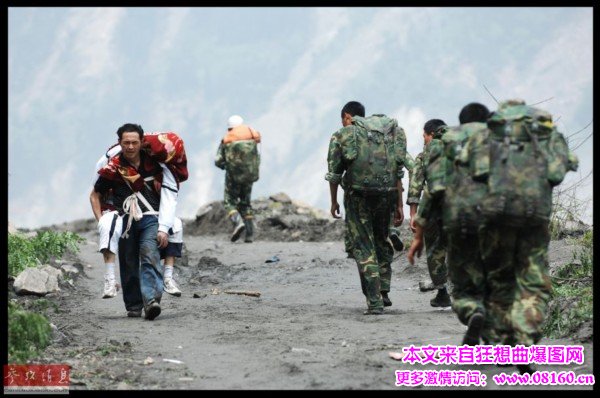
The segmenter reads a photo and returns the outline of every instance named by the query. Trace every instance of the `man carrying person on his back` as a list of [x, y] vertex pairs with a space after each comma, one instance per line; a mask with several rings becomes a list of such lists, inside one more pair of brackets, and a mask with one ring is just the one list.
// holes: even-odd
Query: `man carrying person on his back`
[[97, 220], [101, 215], [100, 198], [111, 189], [113, 193], [114, 205], [120, 214], [124, 214], [123, 223], [125, 225], [118, 251], [124, 303], [129, 317], [140, 317], [144, 309], [145, 319], [154, 320], [161, 312], [160, 304], [163, 288], [163, 271], [160, 262], [159, 249], [168, 246], [168, 232], [174, 225], [177, 191], [176, 187], [166, 191], [171, 194], [163, 195], [157, 185], [168, 182], [163, 180], [163, 170], [160, 164], [141, 150], [144, 131], [140, 125], [128, 123], [118, 128], [117, 133], [122, 150], [121, 154], [110, 159], [107, 165], [99, 170], [99, 176], [94, 186], [92, 205]]

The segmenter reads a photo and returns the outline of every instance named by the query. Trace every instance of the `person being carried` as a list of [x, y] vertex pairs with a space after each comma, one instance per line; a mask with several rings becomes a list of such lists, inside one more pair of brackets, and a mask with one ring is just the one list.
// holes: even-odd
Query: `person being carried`
[[259, 132], [247, 125], [243, 124], [243, 119], [238, 115], [233, 115], [228, 120], [228, 130], [218, 148], [214, 165], [226, 171], [225, 177], [224, 206], [228, 217], [233, 225], [233, 231], [231, 237], [232, 242], [237, 241], [245, 229], [245, 242], [249, 243], [253, 242], [254, 227], [253, 222], [253, 211], [251, 205], [251, 195], [253, 183], [259, 179], [260, 154], [256, 145], [261, 142], [261, 136]]

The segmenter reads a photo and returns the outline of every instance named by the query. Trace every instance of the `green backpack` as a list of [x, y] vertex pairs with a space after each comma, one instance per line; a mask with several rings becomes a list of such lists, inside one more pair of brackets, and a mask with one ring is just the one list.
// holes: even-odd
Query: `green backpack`
[[488, 126], [484, 123], [473, 122], [451, 128], [442, 138], [444, 149], [444, 157], [446, 161], [446, 185], [445, 189], [442, 215], [443, 219], [443, 226], [446, 231], [458, 231], [462, 233], [476, 233], [481, 223], [481, 212], [480, 205], [487, 193], [487, 184], [473, 180], [470, 176], [468, 165], [461, 163], [460, 156], [470, 137], [479, 134], [485, 134]]
[[552, 188], [562, 182], [568, 170], [575, 170], [577, 166], [576, 158], [568, 149], [565, 139], [555, 128], [550, 114], [542, 110], [528, 106], [522, 101], [512, 100], [500, 104], [499, 108], [488, 120], [489, 133], [474, 137], [468, 158], [471, 176], [476, 180], [487, 182], [488, 192], [482, 201], [481, 210], [486, 222], [494, 224], [518, 227], [540, 225], [548, 222], [552, 211]]
[[225, 150], [226, 156], [225, 168], [228, 175], [234, 182], [242, 184], [253, 183], [259, 179], [260, 156], [256, 142], [253, 140], [241, 140], [226, 144]]
[[399, 168], [405, 164], [406, 154], [406, 136], [404, 130], [398, 126], [397, 121], [384, 115], [373, 115], [366, 118], [354, 116], [352, 125], [344, 128], [349, 129], [343, 149], [343, 157], [350, 162], [344, 177], [344, 186], [354, 190], [376, 193], [388, 192], [396, 190], [397, 175]]

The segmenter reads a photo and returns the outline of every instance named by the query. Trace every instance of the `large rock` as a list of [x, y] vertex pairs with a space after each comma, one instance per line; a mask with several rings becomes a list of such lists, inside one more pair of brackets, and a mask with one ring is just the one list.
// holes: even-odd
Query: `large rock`
[[282, 192], [275, 194], [270, 196], [269, 198], [274, 201], [286, 204], [292, 203], [292, 201], [290, 197], [286, 194]]
[[[38, 268], [31, 267], [26, 269], [18, 275], [14, 282], [13, 287], [17, 295], [26, 295], [28, 294], [40, 296], [44, 296], [51, 292], [59, 291], [57, 275], [56, 273]], [[49, 268], [53, 267], [47, 266]]]
[[196, 220], [198, 220], [213, 210], [213, 204], [211, 203], [209, 203], [204, 205], [199, 208], [196, 214]]
[[[254, 213], [255, 239], [271, 241], [335, 241], [343, 239], [345, 230], [344, 223], [335, 220], [325, 211], [311, 206], [301, 201], [291, 199], [287, 194], [281, 192], [267, 197], [259, 197], [252, 200], [252, 206]], [[228, 218], [222, 201], [215, 201], [204, 205], [198, 210], [195, 220], [184, 221], [184, 234], [195, 235], [201, 235], [232, 234], [232, 225]]]

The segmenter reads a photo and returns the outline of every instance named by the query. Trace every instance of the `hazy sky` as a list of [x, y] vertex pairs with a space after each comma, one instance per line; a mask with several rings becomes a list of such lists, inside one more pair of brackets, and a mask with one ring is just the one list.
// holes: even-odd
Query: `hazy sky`
[[[496, 103], [483, 87], [484, 83], [498, 100], [519, 97], [531, 103], [554, 97], [539, 106], [553, 114], [560, 128], [568, 137], [592, 121], [593, 8], [8, 8], [9, 153], [9, 220], [17, 227], [33, 228], [93, 216], [89, 202], [96, 160], [117, 140], [116, 129], [126, 122], [140, 123], [146, 131], [176, 131], [185, 140], [191, 178], [181, 186], [178, 209], [179, 217], [193, 218], [198, 208], [207, 202], [222, 199], [224, 173], [212, 164], [229, 115], [238, 114], [263, 134], [261, 178], [253, 187], [253, 198], [280, 192], [325, 210], [329, 209], [326, 156], [330, 135], [341, 126], [340, 109], [347, 101], [358, 100], [365, 105], [367, 114], [384, 113], [396, 118], [407, 133], [409, 153], [416, 155], [423, 149], [422, 128], [426, 119], [440, 118], [450, 125], [457, 124], [460, 107], [476, 100], [494, 110]], [[563, 184], [571, 184], [592, 171], [592, 125], [570, 139], [580, 159], [580, 172], [570, 174]], [[592, 177], [576, 193], [582, 199], [592, 199]], [[591, 223], [591, 202], [585, 218]]]

